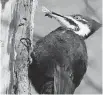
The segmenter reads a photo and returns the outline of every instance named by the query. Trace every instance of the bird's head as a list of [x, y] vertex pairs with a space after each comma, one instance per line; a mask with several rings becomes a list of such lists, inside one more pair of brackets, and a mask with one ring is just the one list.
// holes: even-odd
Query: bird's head
[[101, 27], [101, 24], [100, 23], [96, 21], [91, 18], [77, 14], [76, 15], [64, 16], [64, 19], [70, 24], [64, 27], [68, 27], [66, 28], [73, 30], [75, 33], [85, 38], [87, 38], [91, 35]]
[[51, 11], [44, 7], [43, 8], [43, 12], [45, 12], [45, 16], [47, 16], [51, 18], [55, 18], [61, 25], [67, 29], [73, 30], [73, 32], [74, 32], [80, 36], [84, 37], [86, 39], [87, 38], [97, 30], [101, 27], [101, 24], [98, 22], [88, 17], [77, 14], [75, 15], [64, 16]]

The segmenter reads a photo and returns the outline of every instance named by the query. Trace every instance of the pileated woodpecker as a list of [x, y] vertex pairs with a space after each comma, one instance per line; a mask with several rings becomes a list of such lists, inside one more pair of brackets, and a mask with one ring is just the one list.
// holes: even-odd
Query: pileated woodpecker
[[32, 59], [33, 59], [32, 63], [29, 67], [29, 77], [33, 85], [38, 93], [43, 94], [72, 94], [79, 85], [87, 69], [87, 63], [88, 59], [86, 46], [84, 40], [90, 36], [92, 34], [98, 29], [101, 27], [101, 24], [92, 19], [91, 18], [80, 15], [75, 15], [63, 16], [54, 12], [52, 12], [45, 8], [43, 8], [44, 13], [45, 11], [45, 16], [47, 16], [51, 18], [55, 18], [61, 25], [60, 27], [56, 29], [46, 36], [37, 41], [35, 45], [31, 54]]

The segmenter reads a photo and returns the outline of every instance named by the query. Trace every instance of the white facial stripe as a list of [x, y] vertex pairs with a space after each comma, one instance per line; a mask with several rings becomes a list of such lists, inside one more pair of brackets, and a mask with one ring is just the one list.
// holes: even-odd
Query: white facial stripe
[[82, 23], [74, 19], [70, 16], [65, 16], [68, 18], [72, 20], [77, 24], [78, 24], [78, 25], [80, 29], [79, 31], [75, 31], [75, 33], [84, 37], [84, 36], [89, 34], [90, 33], [90, 29], [89, 28], [86, 24], [82, 24]]
[[88, 22], [84, 19], [81, 19], [86, 22]]
[[53, 17], [60, 22], [61, 25], [67, 28], [70, 28], [75, 29], [75, 27], [76, 26], [72, 25], [62, 17], [52, 14]]

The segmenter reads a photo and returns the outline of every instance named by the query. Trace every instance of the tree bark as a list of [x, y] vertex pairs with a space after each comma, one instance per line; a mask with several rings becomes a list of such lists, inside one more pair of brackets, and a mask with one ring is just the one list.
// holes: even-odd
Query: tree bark
[[33, 42], [33, 38], [34, 24], [34, 16], [36, 8], [38, 3], [37, 0], [9, 0], [8, 2], [7, 0], [5, 7], [3, 6], [1, 17], [1, 36], [2, 34], [0, 41], [1, 50], [0, 54], [1, 56], [0, 60], [2, 64], [1, 65], [0, 69], [1, 73], [0, 77], [2, 85], [1, 83], [1, 86], [0, 93], [15, 94], [26, 94], [31, 93], [30, 88], [31, 88], [30, 85], [28, 78], [28, 66], [29, 64], [28, 59], [29, 55], [27, 49], [20, 41], [21, 38], [30, 38], [31, 40], [31, 42]]

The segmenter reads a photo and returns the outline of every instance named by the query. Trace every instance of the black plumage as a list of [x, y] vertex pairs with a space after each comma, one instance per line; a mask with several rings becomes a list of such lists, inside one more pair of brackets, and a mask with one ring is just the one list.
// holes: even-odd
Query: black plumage
[[[67, 30], [62, 27], [59, 27], [46, 36], [37, 41], [32, 53], [31, 52], [31, 56], [33, 60], [32, 64], [29, 67], [29, 72], [28, 74], [31, 81], [38, 93], [45, 94], [43, 93], [52, 94], [57, 93], [62, 94], [62, 93], [65, 94], [65, 93], [69, 94], [74, 92], [74, 90], [72, 92], [67, 90], [66, 89], [62, 90], [66, 85], [69, 86], [72, 84], [74, 87], [74, 89], [80, 84], [81, 80], [83, 77], [86, 71], [87, 67], [87, 53], [86, 46], [84, 40], [84, 38], [76, 34], [71, 30]], [[54, 85], [54, 81], [55, 73], [59, 73], [56, 70], [58, 66], [61, 68], [61, 71], [59, 71], [60, 75], [60, 82]], [[56, 93], [55, 90], [54, 89], [55, 85], [59, 87], [56, 87], [58, 91]], [[67, 81], [66, 83], [61, 80], [66, 80]], [[70, 80], [71, 83], [67, 82]], [[63, 78], [64, 76], [64, 79]]]

